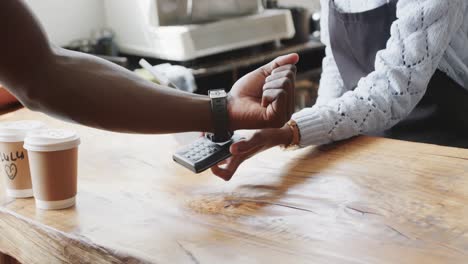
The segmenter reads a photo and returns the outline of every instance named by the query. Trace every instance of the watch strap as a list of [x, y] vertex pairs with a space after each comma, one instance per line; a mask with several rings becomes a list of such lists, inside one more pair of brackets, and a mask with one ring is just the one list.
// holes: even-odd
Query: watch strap
[[231, 138], [232, 134], [229, 130], [229, 117], [227, 109], [227, 96], [212, 96], [213, 93], [217, 93], [219, 95], [220, 93], [225, 94], [224, 90], [210, 90], [209, 92], [211, 100], [211, 107], [213, 116], [214, 128], [214, 133], [211, 139], [215, 142], [223, 142], [227, 141]]

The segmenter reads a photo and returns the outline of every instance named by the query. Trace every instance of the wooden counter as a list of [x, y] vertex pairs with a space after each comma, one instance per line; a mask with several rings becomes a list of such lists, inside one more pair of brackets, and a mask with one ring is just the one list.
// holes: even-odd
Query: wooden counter
[[76, 207], [61, 211], [46, 211], [36, 210], [33, 199], [13, 200], [5, 197], [3, 188], [0, 188], [0, 252], [13, 256], [23, 263], [279, 263], [466, 263], [468, 256], [468, 150], [450, 148], [365, 137], [327, 147], [306, 149], [295, 152], [285, 152], [275, 149], [262, 154], [246, 163], [231, 182], [226, 183], [207, 173], [194, 175], [172, 162], [171, 155], [178, 146], [173, 136], [144, 136], [115, 134], [63, 123], [27, 110], [22, 110], [3, 116], [0, 120], [39, 119], [52, 126], [76, 129], [82, 136], [79, 167], [79, 194]]

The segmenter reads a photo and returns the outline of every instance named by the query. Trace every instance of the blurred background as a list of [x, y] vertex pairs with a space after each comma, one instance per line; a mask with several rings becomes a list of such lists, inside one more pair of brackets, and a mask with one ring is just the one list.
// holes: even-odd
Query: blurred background
[[[281, 55], [293, 52], [299, 53], [301, 57], [297, 82], [297, 110], [313, 105], [315, 101], [321, 69], [321, 62], [324, 55], [324, 47], [320, 42], [320, 11], [319, 0], [226, 0], [220, 1], [202, 0], [25, 0], [39, 19], [52, 42], [56, 45], [76, 51], [89, 53], [98, 56], [127, 68], [142, 78], [185, 91], [204, 94], [210, 89], [222, 88], [229, 90], [233, 83], [245, 74]], [[9, 105], [16, 100], [0, 89], [0, 105]]]
[[[65, 1], [61, 0], [25, 0], [39, 18], [43, 24], [50, 38], [55, 44], [63, 46], [76, 39], [85, 38], [89, 37], [90, 32], [106, 26], [105, 7], [105, 0], [69, 0]], [[304, 7], [314, 12], [319, 10], [319, 0], [280, 0], [278, 4], [286, 6], [297, 6]], [[64, 21], [68, 24], [63, 24]], [[141, 0], [134, 0], [136, 2]]]

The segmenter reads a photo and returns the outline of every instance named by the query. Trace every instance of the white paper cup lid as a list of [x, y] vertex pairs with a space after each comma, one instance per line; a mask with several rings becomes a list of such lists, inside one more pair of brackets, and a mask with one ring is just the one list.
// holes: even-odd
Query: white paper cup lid
[[80, 143], [80, 138], [76, 132], [70, 130], [56, 129], [45, 129], [32, 132], [28, 134], [24, 141], [24, 148], [30, 151], [46, 152], [53, 151], [58, 151], [70, 149], [77, 147]]
[[39, 121], [31, 120], [22, 120], [24, 121], [2, 122], [0, 124], [0, 141], [5, 142], [20, 142], [24, 140], [28, 133], [41, 129], [45, 128], [45, 124]]

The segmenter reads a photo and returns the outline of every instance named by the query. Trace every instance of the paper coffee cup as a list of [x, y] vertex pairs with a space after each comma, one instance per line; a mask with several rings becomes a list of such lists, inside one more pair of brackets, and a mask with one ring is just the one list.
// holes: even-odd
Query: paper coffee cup
[[8, 196], [16, 198], [28, 198], [33, 196], [32, 186], [27, 151], [23, 148], [24, 140], [27, 134], [45, 127], [44, 123], [37, 121], [28, 121], [24, 121], [6, 122], [0, 123], [0, 169], [2, 177], [5, 179], [7, 189], [6, 192]]
[[78, 147], [80, 143], [80, 139], [76, 132], [67, 130], [51, 129], [34, 132], [28, 135], [25, 140], [24, 148], [28, 151], [33, 190], [37, 208], [47, 210], [56, 210], [68, 208], [74, 205], [77, 192], [77, 173]]

